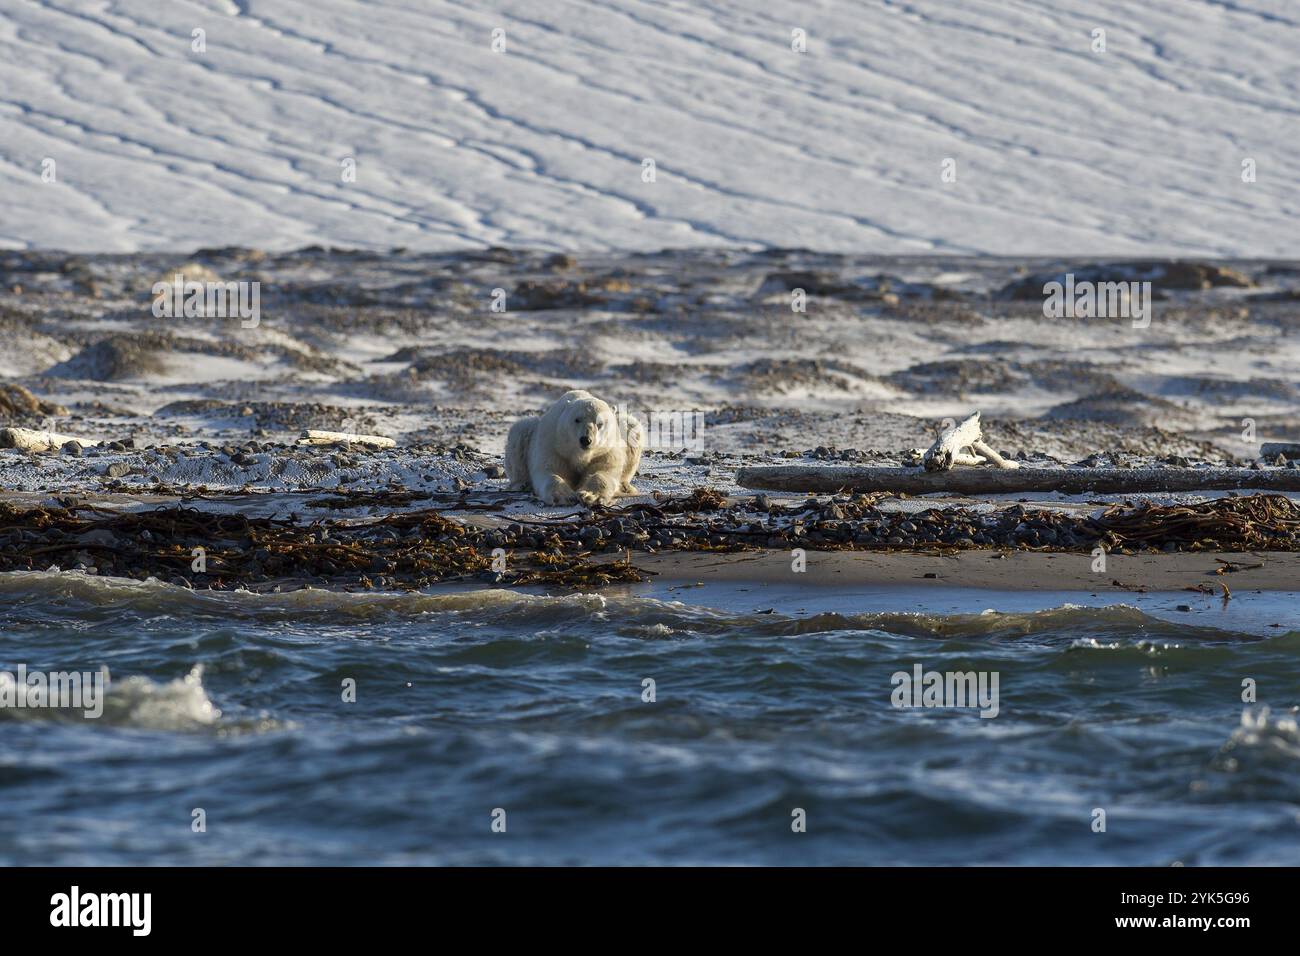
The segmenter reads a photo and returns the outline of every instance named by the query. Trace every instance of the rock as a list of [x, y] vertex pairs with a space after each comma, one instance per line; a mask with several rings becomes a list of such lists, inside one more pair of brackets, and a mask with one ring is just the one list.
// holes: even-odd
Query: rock
[[596, 304], [605, 300], [593, 292], [585, 281], [571, 282], [563, 280], [545, 280], [537, 281], [527, 280], [518, 283], [508, 298], [506, 304], [508, 310], [531, 311], [567, 308], [579, 308]]
[[850, 297], [862, 297], [867, 290], [830, 272], [820, 271], [784, 271], [769, 273], [765, 278], [757, 291], [758, 295], [767, 295], [779, 292], [791, 292], [801, 288], [807, 295]]
[[54, 415], [61, 416], [69, 414], [67, 407], [40, 399], [24, 386], [14, 383], [0, 383], [0, 417], [12, 419]]
[[107, 467], [105, 474], [110, 478], [119, 478], [128, 474], [130, 470], [129, 466], [122, 462], [114, 462]]
[[163, 406], [152, 413], [154, 417], [170, 417], [186, 415], [194, 415], [210, 413], [228, 407], [228, 403], [217, 399], [188, 399], [171, 402]]
[[82, 445], [77, 440], [69, 440], [62, 445], [61, 449], [61, 453], [72, 457], [81, 457], [83, 453]]
[[168, 334], [140, 335], [114, 333], [86, 347], [66, 361], [51, 368], [46, 374], [105, 382], [147, 378], [161, 374], [166, 369], [161, 352], [173, 339]]
[[152, 296], [154, 288], [160, 285], [164, 286], [154, 298], [172, 296], [178, 273], [181, 277], [182, 289], [184, 283], [216, 283], [222, 280], [211, 268], [192, 261], [169, 269], [155, 277], [154, 281], [147, 284]]
[[1141, 260], [1094, 263], [1085, 264], [1059, 271], [1033, 274], [1007, 284], [996, 295], [1004, 300], [1044, 300], [1043, 286], [1051, 282], [1065, 283], [1067, 274], [1073, 274], [1076, 288], [1081, 283], [1151, 281], [1153, 298], [1164, 298], [1164, 290], [1201, 290], [1217, 287], [1249, 288], [1255, 285], [1248, 276], [1229, 268], [1211, 263], [1170, 260]]
[[118, 546], [119, 542], [118, 538], [112, 533], [104, 529], [92, 529], [77, 536], [76, 540], [78, 544], [89, 545], [100, 545], [114, 547]]

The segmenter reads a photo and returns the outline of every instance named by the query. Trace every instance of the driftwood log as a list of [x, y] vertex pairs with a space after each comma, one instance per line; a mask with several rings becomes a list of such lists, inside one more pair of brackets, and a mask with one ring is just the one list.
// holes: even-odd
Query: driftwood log
[[1261, 458], [1271, 463], [1280, 455], [1288, 459], [1300, 459], [1300, 443], [1278, 442], [1262, 443], [1261, 448]]
[[379, 449], [396, 447], [396, 441], [390, 438], [379, 436], [308, 429], [298, 441], [298, 445], [321, 445], [358, 444]]
[[0, 429], [0, 448], [16, 448], [31, 452], [57, 451], [65, 444], [74, 440], [84, 447], [92, 447], [98, 445], [99, 441], [46, 431], [15, 427]]
[[1032, 492], [1059, 492], [1067, 494], [1219, 491], [1226, 490], [1300, 491], [1300, 469], [1190, 468], [1074, 468], [960, 469], [930, 472], [910, 468], [791, 465], [743, 467], [737, 473], [737, 483], [744, 488], [804, 493], [865, 492], [896, 492], [915, 494], [943, 492], [969, 495]]

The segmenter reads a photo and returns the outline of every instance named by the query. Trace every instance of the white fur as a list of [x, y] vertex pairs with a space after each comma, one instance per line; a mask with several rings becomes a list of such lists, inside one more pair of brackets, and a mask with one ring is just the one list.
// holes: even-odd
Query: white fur
[[[512, 425], [506, 443], [505, 464], [510, 490], [530, 492], [546, 504], [610, 505], [618, 496], [638, 494], [631, 482], [639, 466], [644, 438], [642, 428], [635, 418], [627, 415], [621, 424], [614, 408], [582, 389], [567, 392], [541, 415], [524, 418]], [[587, 448], [581, 444], [584, 437], [591, 441]]]

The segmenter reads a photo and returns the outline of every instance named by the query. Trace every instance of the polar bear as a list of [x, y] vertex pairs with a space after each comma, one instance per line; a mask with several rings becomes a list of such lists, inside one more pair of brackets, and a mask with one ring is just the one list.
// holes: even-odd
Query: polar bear
[[580, 502], [588, 506], [611, 504], [617, 496], [638, 494], [630, 482], [639, 467], [644, 436], [640, 423], [629, 415], [619, 416], [609, 404], [580, 389], [565, 393], [541, 415], [521, 419], [511, 427], [506, 441], [505, 467], [511, 491], [530, 491], [547, 505]]

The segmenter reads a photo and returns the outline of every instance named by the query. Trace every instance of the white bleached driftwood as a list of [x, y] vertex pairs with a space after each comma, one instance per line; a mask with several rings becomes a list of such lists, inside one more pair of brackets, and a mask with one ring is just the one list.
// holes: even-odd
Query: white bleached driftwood
[[981, 440], [972, 443], [972, 449], [990, 461], [998, 467], [1003, 469], [1010, 470], [1016, 469], [1020, 467], [1018, 463], [1004, 458], [997, 452]]
[[391, 448], [397, 446], [394, 439], [379, 436], [319, 430], [307, 430], [297, 443], [301, 445], [330, 445], [347, 443], [364, 445], [375, 448]]
[[16, 448], [31, 452], [40, 452], [57, 450], [70, 441], [76, 441], [83, 447], [92, 447], [101, 443], [97, 440], [81, 438], [46, 431], [15, 427], [0, 428], [0, 448]]
[[922, 463], [926, 471], [944, 471], [952, 469], [956, 465], [979, 465], [988, 461], [1000, 468], [1009, 470], [1019, 468], [1018, 464], [1005, 459], [983, 441], [979, 411], [945, 429], [923, 457]]

